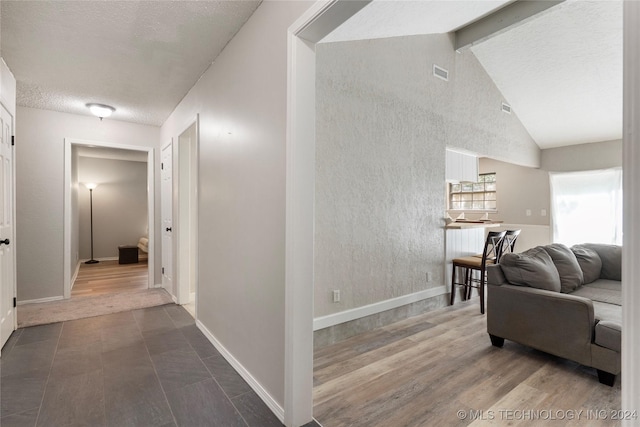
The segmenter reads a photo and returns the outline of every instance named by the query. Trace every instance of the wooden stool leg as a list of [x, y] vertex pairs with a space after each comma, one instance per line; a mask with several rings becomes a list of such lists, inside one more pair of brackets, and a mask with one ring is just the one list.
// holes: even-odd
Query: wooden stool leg
[[450, 305], [453, 305], [455, 300], [455, 296], [456, 288], [455, 284], [456, 274], [456, 266], [457, 265], [453, 264], [452, 272], [451, 289], [450, 301]]
[[465, 292], [465, 299], [467, 300], [471, 298], [472, 288], [473, 270], [471, 269], [466, 269], [465, 284], [466, 285]]
[[480, 275], [481, 275], [478, 289], [480, 300], [480, 310], [481, 314], [485, 314], [485, 299], [484, 295], [485, 285], [485, 273], [484, 271], [480, 271]]

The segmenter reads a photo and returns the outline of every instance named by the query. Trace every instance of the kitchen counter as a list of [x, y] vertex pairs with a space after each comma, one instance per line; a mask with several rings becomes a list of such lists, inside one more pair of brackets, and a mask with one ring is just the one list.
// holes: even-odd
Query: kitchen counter
[[454, 230], [459, 229], [483, 228], [499, 227], [502, 223], [502, 221], [465, 221], [459, 222], [455, 221], [445, 225], [444, 229], [450, 229]]

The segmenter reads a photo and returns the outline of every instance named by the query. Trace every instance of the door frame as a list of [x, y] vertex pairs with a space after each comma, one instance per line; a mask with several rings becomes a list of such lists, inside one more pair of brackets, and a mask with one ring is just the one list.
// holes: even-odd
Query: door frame
[[147, 156], [147, 199], [148, 221], [148, 288], [155, 288], [155, 196], [154, 198], [155, 178], [154, 148], [99, 141], [86, 140], [74, 138], [64, 138], [64, 217], [63, 282], [64, 289], [63, 298], [68, 300], [71, 296], [72, 276], [70, 261], [72, 256], [71, 251], [71, 215], [72, 211], [71, 198], [72, 149], [74, 145], [81, 146], [89, 146], [146, 152]]
[[314, 245], [315, 149], [315, 44], [332, 31], [368, 4], [371, 0], [329, 0], [316, 2], [289, 27], [287, 37], [286, 186], [285, 267], [285, 348], [284, 425], [289, 426], [304, 425], [313, 419], [313, 298], [314, 276], [313, 267]]
[[[199, 157], [199, 113], [178, 135], [177, 142], [173, 148], [173, 167], [172, 171], [174, 195], [172, 206], [174, 215], [173, 220], [175, 230], [173, 247], [174, 265], [175, 265], [174, 278], [176, 285], [176, 294], [177, 304], [184, 305], [190, 302], [190, 293], [189, 281], [182, 281], [182, 264], [186, 262], [193, 263], [194, 269], [195, 294], [196, 316], [197, 320], [197, 298], [199, 281], [198, 276], [198, 254], [199, 248], [198, 237], [199, 215]], [[192, 181], [190, 189], [194, 198], [189, 200], [190, 216], [187, 220], [190, 226], [190, 235], [187, 243], [191, 250], [183, 251], [181, 240], [183, 231], [183, 219], [180, 214], [180, 209], [182, 194], [180, 180], [182, 172], [180, 155], [182, 146], [181, 136], [193, 126], [195, 126], [195, 141], [190, 141], [188, 149], [190, 156], [189, 166]], [[191, 259], [186, 261], [182, 258], [187, 252]]]

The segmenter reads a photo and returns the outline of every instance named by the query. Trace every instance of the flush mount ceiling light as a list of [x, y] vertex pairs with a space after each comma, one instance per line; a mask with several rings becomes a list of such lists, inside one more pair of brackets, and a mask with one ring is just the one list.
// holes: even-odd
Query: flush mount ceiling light
[[95, 103], [89, 103], [85, 105], [90, 109], [91, 113], [98, 117], [102, 120], [103, 118], [108, 117], [114, 112], [115, 112], [115, 108], [108, 105], [101, 104]]

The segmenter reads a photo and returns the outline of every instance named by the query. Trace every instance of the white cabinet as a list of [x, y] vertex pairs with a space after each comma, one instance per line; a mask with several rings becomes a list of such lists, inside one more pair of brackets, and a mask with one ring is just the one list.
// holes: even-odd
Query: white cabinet
[[478, 161], [476, 156], [447, 149], [446, 152], [446, 182], [478, 182]]

